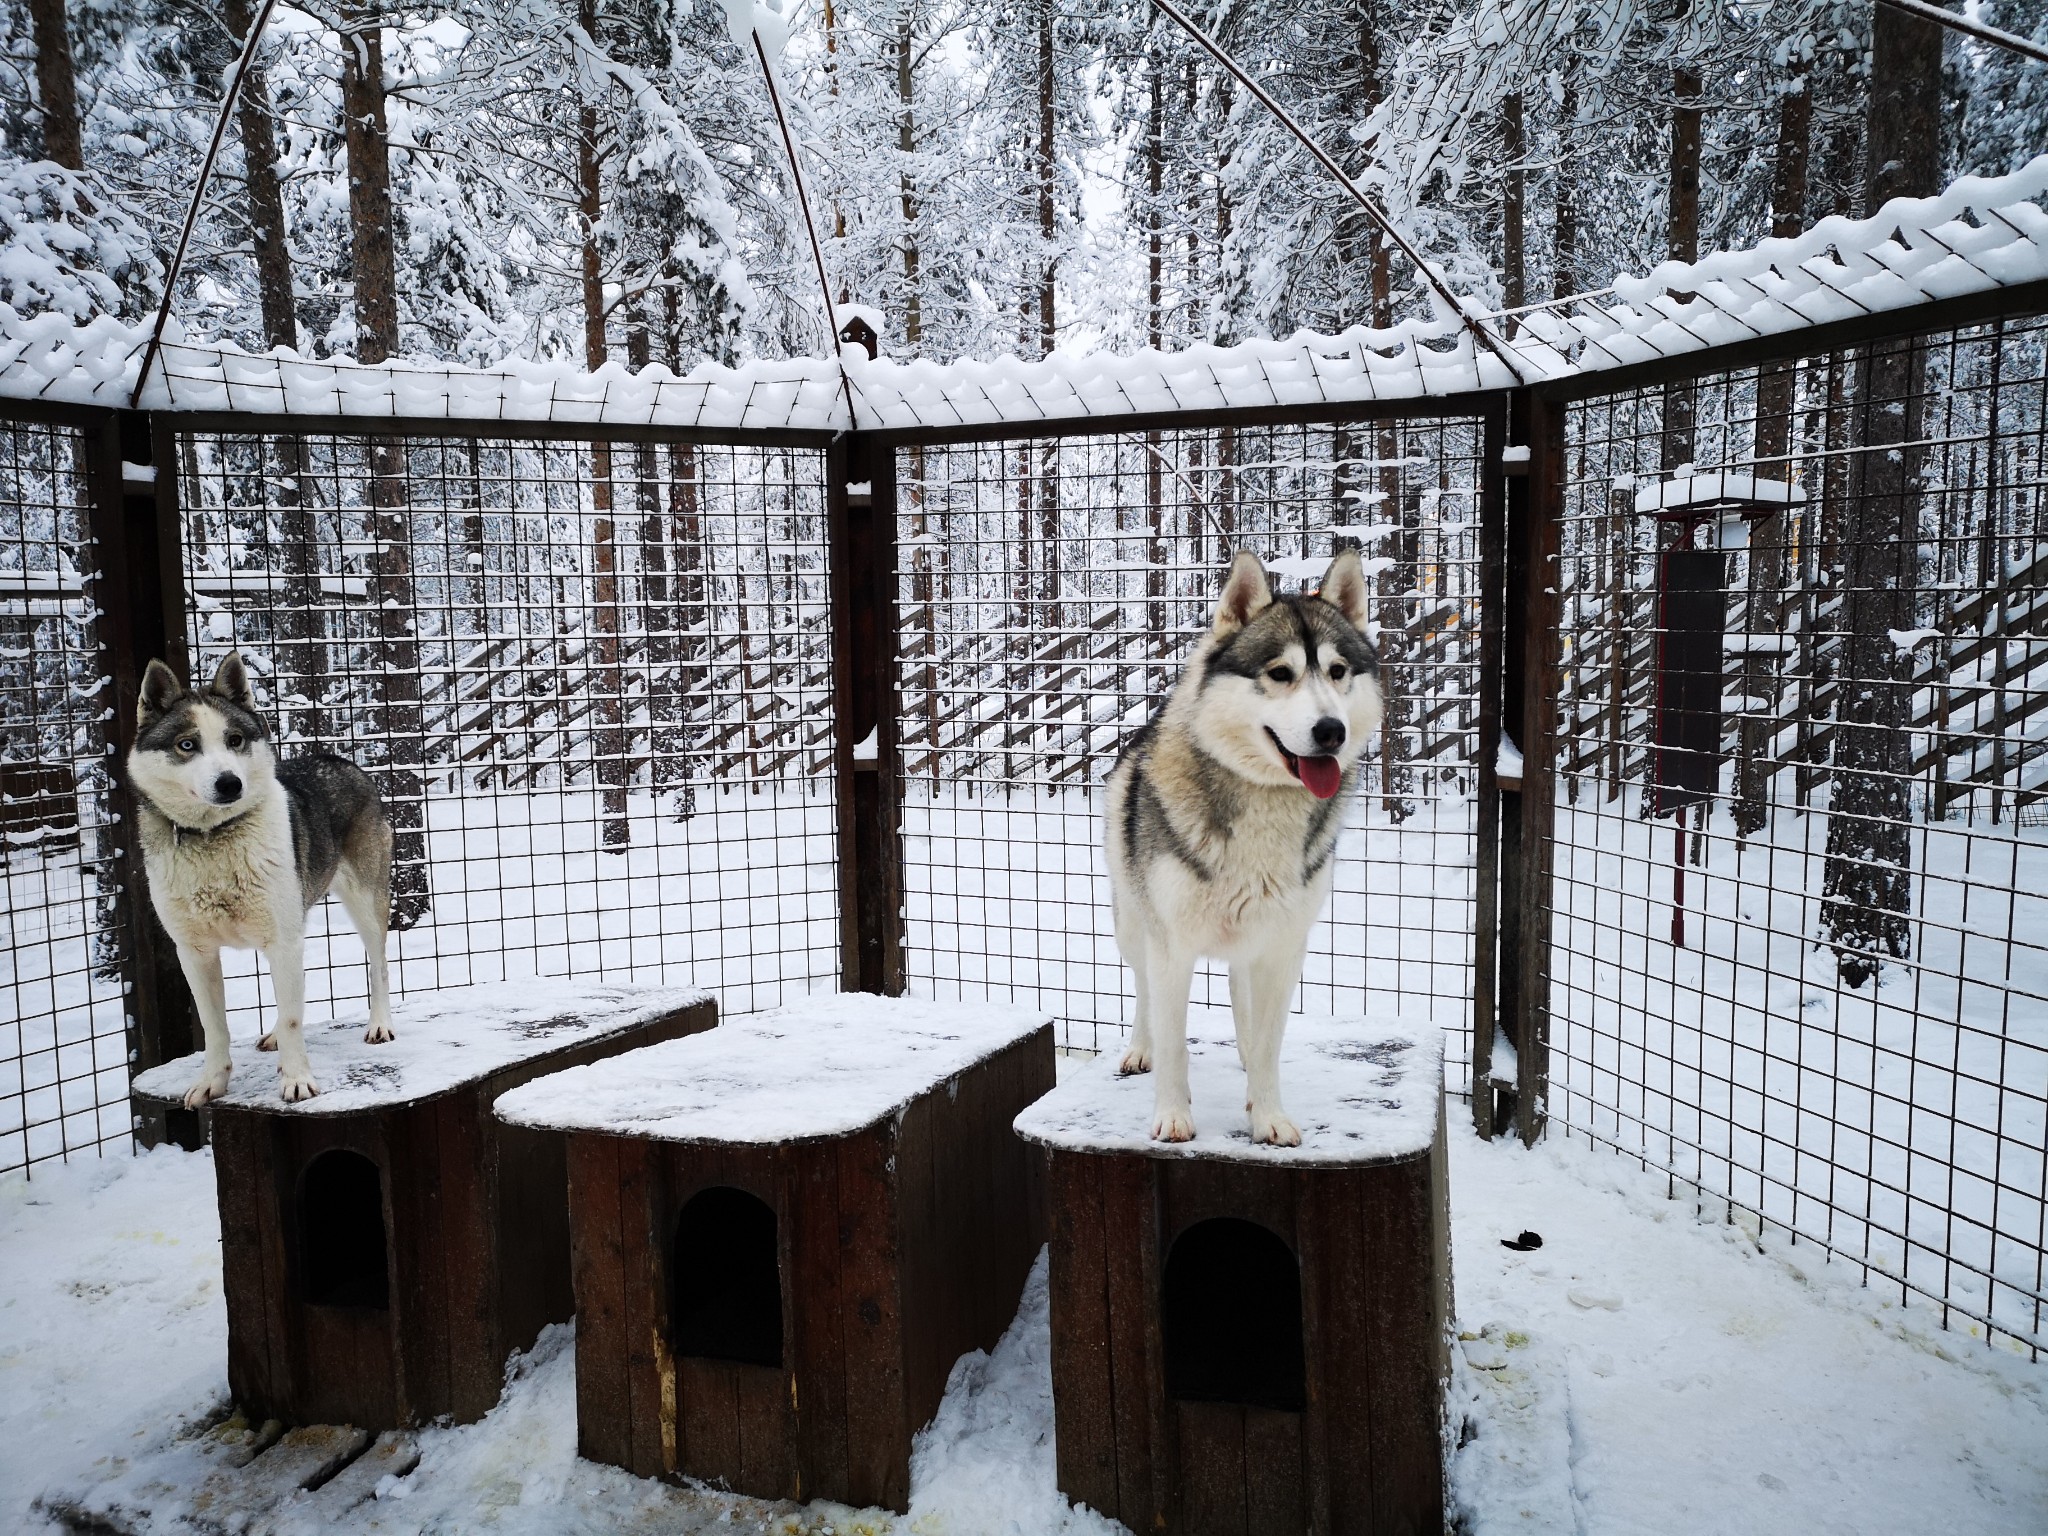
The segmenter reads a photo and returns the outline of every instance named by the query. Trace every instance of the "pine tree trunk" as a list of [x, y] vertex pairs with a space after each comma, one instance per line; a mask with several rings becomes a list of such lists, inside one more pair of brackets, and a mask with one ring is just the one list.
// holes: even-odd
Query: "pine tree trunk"
[[[1735, 801], [1730, 810], [1739, 836], [1747, 837], [1762, 829], [1768, 818], [1769, 785], [1776, 769], [1765, 756], [1776, 727], [1779, 662], [1751, 651], [1745, 654], [1744, 696], [1751, 701], [1772, 700], [1769, 710], [1753, 702], [1744, 706], [1739, 727]], [[1811, 101], [1803, 65], [1796, 65], [1780, 96], [1773, 178], [1773, 236], [1786, 239], [1803, 231], [1810, 143]], [[1745, 630], [1752, 635], [1779, 635], [1785, 630], [1789, 512], [1771, 512], [1754, 523], [1749, 541]], [[1790, 482], [1793, 468], [1789, 455], [1796, 390], [1796, 366], [1791, 363], [1766, 364], [1759, 376], [1754, 458], [1757, 474]]]
[[[1667, 255], [1672, 261], [1689, 262], [1697, 260], [1700, 216], [1700, 166], [1702, 131], [1701, 78], [1694, 70], [1679, 68], [1672, 71], [1673, 100], [1668, 194]], [[1684, 382], [1667, 385], [1664, 391], [1664, 431], [1661, 467], [1668, 472], [1694, 459], [1696, 399], [1693, 385]]]
[[[266, 342], [271, 347], [297, 347], [297, 334], [292, 276], [280, 182], [278, 177], [267, 71], [254, 61], [244, 78], [237, 106], [237, 122], [242, 145], [250, 233]], [[223, 0], [224, 16], [232, 36], [245, 44], [252, 18], [248, 0]]]
[[912, 0], [905, 0], [896, 35], [897, 147], [903, 159], [899, 177], [901, 214], [903, 222], [903, 267], [905, 287], [904, 339], [908, 352], [915, 357], [921, 345], [922, 325], [920, 277], [920, 253], [917, 233], [918, 209], [916, 190], [907, 166], [915, 148], [913, 56], [914, 52]]
[[[1526, 150], [1523, 96], [1514, 92], [1506, 97], [1502, 106], [1502, 148], [1505, 165], [1503, 197], [1503, 286], [1504, 308], [1512, 312], [1526, 304], [1525, 182], [1524, 163]], [[1515, 321], [1508, 321], [1508, 336], [1515, 335]]]
[[[644, 681], [642, 695], [646, 701], [650, 780], [658, 792], [675, 780], [680, 734], [678, 724], [684, 704], [678, 689], [676, 622], [658, 477], [656, 444], [644, 438], [632, 446], [635, 505], [639, 518], [637, 540]], [[651, 339], [643, 317], [634, 314], [627, 335], [628, 366], [637, 374], [651, 363]]]
[[[325, 737], [320, 700], [325, 674], [325, 621], [318, 578], [313, 510], [317, 500], [304, 439], [291, 434], [268, 441], [275, 458], [274, 495], [280, 522], [284, 607], [278, 618], [281, 656], [280, 700], [290, 691], [305, 701], [300, 729], [314, 741]], [[272, 348], [296, 348], [298, 341], [292, 280], [266, 70], [252, 62], [236, 106], [242, 146], [249, 225], [265, 344]], [[224, 0], [223, 13], [231, 34], [245, 45], [252, 19], [248, 0]]]
[[[427, 912], [430, 900], [424, 806], [422, 693], [408, 513], [407, 458], [402, 443], [373, 439], [370, 443], [369, 559], [377, 601], [381, 677], [376, 713], [384, 760], [380, 789], [395, 831], [392, 912], [393, 928], [410, 928]], [[383, 362], [399, 349], [395, 258], [380, 20], [377, 11], [352, 4], [344, 10], [341, 90], [350, 191], [351, 245], [357, 358], [366, 363]]]
[[[1888, 632], [1914, 627], [1919, 574], [1922, 447], [1926, 362], [1923, 348], [1909, 339], [1871, 345], [1856, 358], [1855, 447], [1851, 456], [1844, 546], [1843, 663], [1838, 695], [1822, 923], [1843, 980], [1859, 988], [1887, 957], [1901, 960], [1910, 954], [1912, 740], [1907, 725], [1912, 665]], [[1865, 194], [1872, 209], [1891, 197], [1932, 195], [1939, 181], [1943, 34], [1938, 25], [1879, 6], [1873, 16], [1873, 50], [1866, 136]]]
[[36, 57], [35, 62], [43, 157], [75, 173], [83, 170], [81, 130], [76, 93], [74, 62], [65, 9], [65, 0], [27, 0]]
[[1054, 13], [1052, 0], [1037, 0], [1039, 131], [1037, 150], [1038, 208], [1041, 251], [1038, 300], [1040, 355], [1050, 355], [1056, 345], [1055, 284], [1056, 275], [1055, 240], [1055, 74]]
[[[703, 537], [698, 457], [695, 445], [674, 442], [667, 447], [669, 540], [674, 553], [677, 680], [675, 690], [678, 728], [673, 776], [682, 786], [674, 806], [678, 820], [688, 820], [696, 812], [695, 761], [691, 754], [701, 738], [691, 729], [691, 720], [710, 695], [712, 629], [709, 574]], [[665, 340], [671, 372], [682, 372], [682, 339], [675, 290], [665, 290]]]
[[[592, 566], [591, 609], [595, 735], [596, 776], [601, 787], [602, 847], [608, 852], [623, 853], [630, 844], [627, 792], [630, 770], [624, 708], [612, 454], [610, 441], [600, 438], [591, 443]], [[581, 282], [586, 368], [594, 373], [607, 362], [606, 321], [598, 230], [602, 214], [601, 154], [597, 106], [589, 79], [579, 81], [577, 160]], [[579, 21], [585, 34], [596, 43], [597, 0], [579, 0]]]
[[1576, 132], [1579, 104], [1576, 77], [1566, 74], [1559, 110], [1558, 153], [1555, 188], [1555, 212], [1551, 296], [1554, 301], [1579, 292], [1583, 284], [1579, 270], [1579, 186], [1576, 170]]

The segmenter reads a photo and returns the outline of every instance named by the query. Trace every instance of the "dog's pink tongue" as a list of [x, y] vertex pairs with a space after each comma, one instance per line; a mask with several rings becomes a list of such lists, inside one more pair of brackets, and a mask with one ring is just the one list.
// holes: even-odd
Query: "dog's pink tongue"
[[1319, 799], [1329, 799], [1337, 793], [1341, 784], [1342, 770], [1335, 756], [1305, 756], [1298, 759], [1298, 772], [1302, 783]]

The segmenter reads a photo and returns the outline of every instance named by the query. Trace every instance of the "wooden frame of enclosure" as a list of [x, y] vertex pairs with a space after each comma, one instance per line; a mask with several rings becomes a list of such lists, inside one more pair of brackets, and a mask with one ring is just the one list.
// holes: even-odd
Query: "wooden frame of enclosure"
[[[176, 474], [130, 475], [122, 465], [172, 466], [179, 432], [214, 431], [358, 437], [682, 443], [805, 447], [826, 455], [843, 985], [888, 994], [904, 986], [903, 858], [892, 639], [896, 622], [894, 483], [897, 451], [928, 445], [1195, 429], [1463, 417], [1483, 422], [1482, 581], [1477, 904], [1472, 1044], [1473, 1117], [1484, 1136], [1512, 1128], [1526, 1141], [1542, 1134], [1548, 1014], [1543, 956], [1549, 936], [1551, 741], [1558, 647], [1558, 596], [1544, 576], [1557, 551], [1562, 506], [1564, 412], [1572, 402], [1892, 338], [2048, 312], [2048, 281], [2036, 281], [1573, 376], [1528, 388], [1382, 401], [905, 428], [840, 434], [796, 429], [697, 429], [559, 422], [112, 410], [33, 401], [0, 402], [0, 416], [83, 429], [90, 468], [91, 517], [102, 564], [101, 630], [114, 686], [113, 754], [117, 762], [132, 737], [136, 686], [150, 656], [182, 663], [187, 623]], [[146, 907], [135, 840], [123, 840], [121, 965], [129, 982], [131, 1055], [138, 1070], [185, 1053], [199, 1042], [185, 987]], [[193, 1116], [138, 1107], [141, 1138], [195, 1144], [200, 1130]], [[1494, 764], [1503, 729], [1522, 746], [1523, 780], [1498, 782]], [[1495, 1082], [1491, 1062], [1495, 1030], [1517, 1050], [1514, 1082]], [[866, 482], [868, 496], [848, 495], [847, 484]], [[853, 750], [872, 734], [873, 756]], [[1506, 447], [1530, 450], [1506, 462]]]

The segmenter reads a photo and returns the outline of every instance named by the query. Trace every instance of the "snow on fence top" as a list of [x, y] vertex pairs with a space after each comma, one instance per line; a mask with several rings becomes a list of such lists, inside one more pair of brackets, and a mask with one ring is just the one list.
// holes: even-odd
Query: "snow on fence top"
[[494, 1110], [506, 1123], [540, 1129], [608, 1134], [679, 1143], [768, 1144], [851, 1135], [886, 1119], [928, 1091], [1052, 1024], [1050, 1015], [1033, 1010], [974, 1002], [939, 1002], [848, 993], [816, 996], [773, 1012], [723, 1020], [716, 1028], [550, 1075], [500, 1095]]
[[[373, 365], [179, 340], [167, 341], [139, 402], [148, 409], [510, 424], [533, 422], [735, 430], [952, 428], [1122, 418], [1161, 412], [1344, 404], [1453, 395], [1519, 383], [1455, 316], [1388, 327], [1119, 356], [1103, 354], [978, 362], [873, 361], [849, 347], [841, 365], [825, 358], [701, 366], [680, 377], [657, 365], [634, 374], [615, 363], [589, 374], [566, 362], [509, 361], [488, 369], [410, 360]], [[1894, 200], [1868, 219], [1828, 218], [1803, 235], [1619, 280], [1612, 288], [1516, 312], [1511, 346], [1528, 381], [1587, 373], [2048, 278], [2048, 154], [2005, 178], [1963, 177], [1937, 198]], [[0, 397], [127, 406], [147, 331], [103, 316], [81, 327], [56, 311], [26, 319], [0, 304]], [[1490, 316], [1489, 328], [1504, 336], [1509, 316]]]
[[[365, 1042], [366, 1014], [305, 1026], [305, 1040], [319, 1095], [290, 1104], [281, 1098], [275, 1056], [241, 1057], [222, 1103], [241, 1109], [319, 1117], [418, 1103], [478, 1081], [514, 1063], [537, 1060], [660, 1019], [710, 999], [710, 994], [698, 989], [638, 987], [584, 981], [528, 979], [419, 993], [393, 1003], [394, 1040], [374, 1046]], [[199, 1076], [203, 1053], [192, 1053], [144, 1072], [131, 1085], [136, 1097], [176, 1105]]]
[[1589, 373], [2048, 279], [2048, 154], [2000, 178], [1962, 177], [1936, 198], [1896, 198], [1867, 219], [1828, 218], [1797, 237], [1767, 240], [1748, 250], [1714, 254], [1694, 263], [1666, 262], [1644, 277], [1623, 277], [1609, 289], [1518, 312], [1515, 348], [1533, 369]]
[[1154, 1089], [1150, 1075], [1119, 1075], [1115, 1052], [1079, 1067], [1017, 1118], [1016, 1129], [1025, 1139], [1062, 1151], [1266, 1163], [1297, 1167], [1337, 1167], [1387, 1162], [1428, 1152], [1437, 1131], [1442, 1082], [1443, 1030], [1426, 1021], [1298, 1016], [1288, 1021], [1280, 1068], [1283, 1102], [1302, 1134], [1300, 1147], [1282, 1148], [1252, 1142], [1244, 1105], [1244, 1079], [1230, 1014], [1222, 1009], [1192, 1009], [1188, 1021], [1190, 1088], [1197, 1134], [1191, 1143], [1151, 1141]]

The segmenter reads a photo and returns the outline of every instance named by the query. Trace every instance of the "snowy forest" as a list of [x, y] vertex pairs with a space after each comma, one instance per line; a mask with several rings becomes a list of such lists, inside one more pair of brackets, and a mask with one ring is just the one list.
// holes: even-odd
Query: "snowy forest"
[[[370, 360], [401, 354], [482, 364], [515, 357], [667, 364], [827, 354], [803, 230], [759, 71], [711, 0], [463, 0], [407, 6], [351, 1], [278, 8], [243, 92], [173, 303], [186, 335]], [[1385, 322], [1428, 307], [1415, 274], [1274, 120], [1145, 3], [789, 0], [782, 76], [838, 297], [881, 311], [888, 354], [944, 360], [1216, 342]], [[1197, 17], [1471, 296], [1508, 310], [1865, 208], [1875, 183], [1864, 160], [1873, 8], [1864, 0], [1311, 0], [1195, 7]], [[25, 0], [0, 15], [8, 84], [0, 96], [0, 299], [19, 315], [151, 312], [253, 3], [140, 0], [87, 5]], [[1941, 58], [1940, 155], [1935, 181], [2015, 170], [2048, 142], [2048, 84], [2025, 57], [1960, 39]], [[2035, 0], [1986, 0], [1972, 14], [2020, 34], [2048, 35]]]

